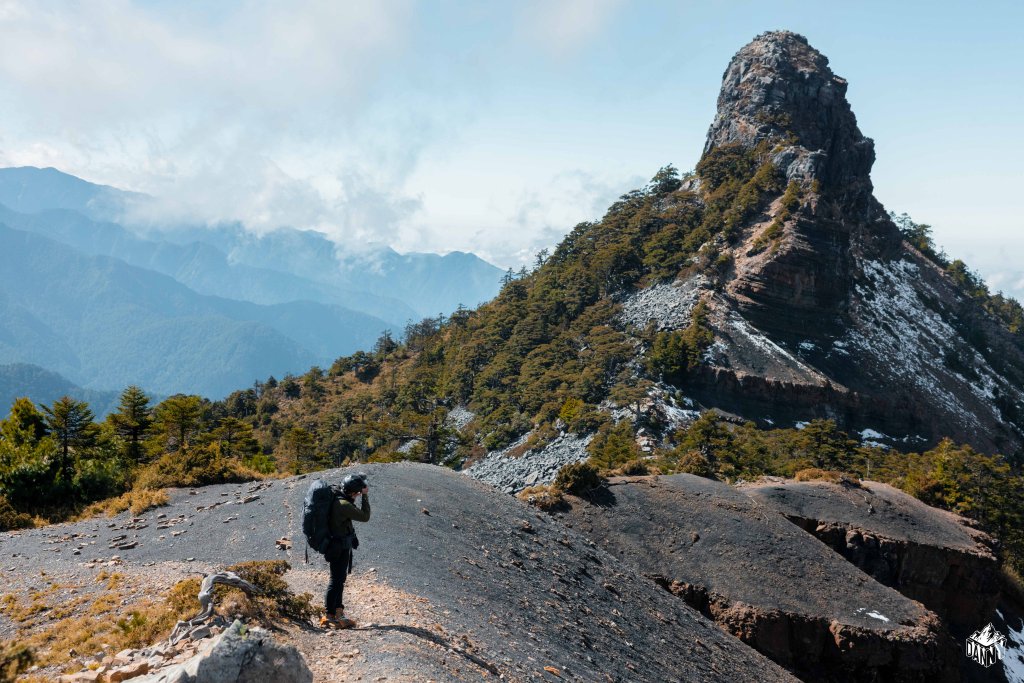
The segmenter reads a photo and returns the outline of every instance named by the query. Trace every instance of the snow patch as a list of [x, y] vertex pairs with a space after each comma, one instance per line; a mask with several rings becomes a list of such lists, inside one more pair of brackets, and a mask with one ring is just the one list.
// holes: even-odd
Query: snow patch
[[1008, 683], [1024, 683], [1024, 621], [1018, 631], [1008, 626], [1006, 647], [1003, 653], [1003, 666]]
[[[746, 339], [746, 345], [755, 348], [760, 351], [764, 358], [776, 363], [792, 368], [797, 368], [806, 375], [824, 384], [827, 380], [820, 372], [809, 366], [766, 336], [735, 311], [730, 311], [726, 323], [729, 329], [738, 336]], [[705, 354], [706, 360], [714, 361], [714, 353], [723, 353], [724, 349], [720, 349], [720, 344], [716, 341]]]
[[[978, 402], [997, 419], [1000, 414], [993, 401], [997, 391], [1010, 391], [1020, 396], [1020, 391], [1006, 384], [977, 351], [962, 344], [968, 357], [964, 361], [975, 368], [981, 378], [977, 381], [967, 381], [946, 367], [945, 356], [953, 342], [961, 340], [960, 334], [929, 306], [925, 299], [933, 300], [937, 296], [923, 280], [916, 264], [906, 260], [883, 262], [865, 260], [858, 263], [868, 282], [855, 285], [860, 305], [854, 312], [856, 323], [844, 339], [833, 343], [832, 352], [848, 356], [847, 348], [852, 347], [878, 359], [884, 366], [882, 372], [935, 401], [951, 415], [959, 416], [964, 427], [978, 430], [982, 425], [976, 415]], [[951, 378], [959, 385], [955, 391], [949, 387]], [[964, 402], [968, 397], [976, 399], [971, 405]]]
[[868, 609], [865, 607], [861, 607], [856, 610], [856, 614], [862, 614], [871, 618], [885, 622], [889, 622], [891, 620], [876, 610], [866, 611]]

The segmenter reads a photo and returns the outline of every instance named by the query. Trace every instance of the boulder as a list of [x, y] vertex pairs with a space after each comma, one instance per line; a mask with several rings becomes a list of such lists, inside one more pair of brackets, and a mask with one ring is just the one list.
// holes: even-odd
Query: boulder
[[266, 630], [258, 628], [249, 628], [236, 620], [227, 630], [200, 650], [195, 656], [183, 663], [166, 668], [141, 678], [131, 679], [140, 683], [311, 683], [314, 678], [299, 650], [290, 645], [283, 645], [274, 641]]

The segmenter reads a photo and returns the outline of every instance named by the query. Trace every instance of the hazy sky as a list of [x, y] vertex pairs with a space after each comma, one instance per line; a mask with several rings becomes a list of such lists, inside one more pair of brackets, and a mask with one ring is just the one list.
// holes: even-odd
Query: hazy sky
[[759, 32], [780, 27], [799, 31], [830, 58], [833, 69], [851, 82], [848, 95], [863, 131], [876, 140], [875, 191], [887, 207], [933, 225], [938, 243], [980, 270], [996, 286], [1024, 297], [1024, 142], [1022, 136], [1024, 40], [1020, 39], [1024, 2], [978, 2], [620, 2], [616, 0], [509, 2], [189, 2], [0, 0], [0, 164], [55, 166], [86, 179], [159, 195], [165, 215], [206, 220], [240, 219], [259, 231], [282, 225], [319, 228], [347, 244], [382, 241], [402, 250], [472, 250], [502, 266], [518, 265], [542, 247], [554, 244], [579, 221], [597, 218], [616, 196], [647, 181], [666, 162], [691, 169], [701, 151], [723, 72], [732, 54]]

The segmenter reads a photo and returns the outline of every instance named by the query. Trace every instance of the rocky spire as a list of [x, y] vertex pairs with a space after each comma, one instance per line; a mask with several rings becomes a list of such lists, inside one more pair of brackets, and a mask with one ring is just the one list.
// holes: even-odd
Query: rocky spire
[[731, 143], [753, 146], [765, 139], [787, 147], [776, 155], [776, 164], [785, 169], [790, 178], [818, 180], [824, 189], [833, 188], [871, 190], [869, 173], [874, 160], [873, 140], [862, 135], [846, 97], [847, 82], [834, 74], [828, 66], [828, 59], [810, 45], [803, 36], [787, 31], [774, 31], [760, 34], [733, 57], [724, 75], [715, 119], [708, 133], [705, 154], [715, 147]]

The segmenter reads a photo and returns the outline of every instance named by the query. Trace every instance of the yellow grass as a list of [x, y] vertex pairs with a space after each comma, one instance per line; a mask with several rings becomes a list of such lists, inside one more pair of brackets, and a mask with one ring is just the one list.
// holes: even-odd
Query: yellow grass
[[102, 515], [112, 516], [128, 510], [134, 515], [138, 515], [155, 508], [167, 505], [170, 501], [166, 490], [159, 490], [137, 489], [128, 492], [120, 496], [91, 504], [79, 515], [72, 521], [78, 521]]

